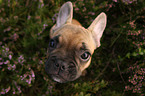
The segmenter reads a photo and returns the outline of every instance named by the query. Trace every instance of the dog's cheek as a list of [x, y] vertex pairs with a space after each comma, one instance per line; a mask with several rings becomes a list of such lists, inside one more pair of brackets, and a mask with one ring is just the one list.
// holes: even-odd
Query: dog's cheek
[[87, 62], [81, 62], [80, 67], [81, 72], [82, 72], [87, 68], [89, 67], [91, 61], [91, 57]]

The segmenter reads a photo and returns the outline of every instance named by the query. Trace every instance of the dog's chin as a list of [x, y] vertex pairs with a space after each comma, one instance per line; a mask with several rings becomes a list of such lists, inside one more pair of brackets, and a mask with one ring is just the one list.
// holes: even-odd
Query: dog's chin
[[65, 83], [69, 81], [66, 80], [62, 77], [58, 75], [51, 75], [52, 79], [57, 82], [61, 83]]

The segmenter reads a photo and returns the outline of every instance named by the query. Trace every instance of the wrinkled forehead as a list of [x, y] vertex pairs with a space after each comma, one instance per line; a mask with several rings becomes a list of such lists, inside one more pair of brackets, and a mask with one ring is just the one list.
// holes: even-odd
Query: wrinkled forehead
[[59, 36], [58, 37], [60, 43], [64, 43], [64, 47], [66, 44], [69, 48], [69, 46], [73, 47], [71, 46], [77, 47], [79, 48], [83, 46], [83, 47], [87, 47], [88, 49], [93, 51], [95, 48], [95, 46], [94, 41], [90, 32], [86, 29], [80, 26], [74, 25], [67, 25], [61, 28], [57, 31], [56, 30], [55, 36]]

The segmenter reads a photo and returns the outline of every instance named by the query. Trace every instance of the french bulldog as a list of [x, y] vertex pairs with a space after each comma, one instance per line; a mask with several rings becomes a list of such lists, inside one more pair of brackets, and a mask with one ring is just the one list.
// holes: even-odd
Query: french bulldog
[[90, 26], [86, 29], [83, 27], [81, 25], [77, 20], [73, 19], [72, 20], [73, 14], [73, 7], [71, 2], [69, 1], [68, 1], [61, 7], [59, 12], [58, 15], [56, 23], [51, 29], [50, 32], [50, 40], [49, 44], [48, 53], [49, 53], [48, 58], [45, 64], [45, 69], [47, 73], [51, 76], [53, 80], [60, 83], [64, 83], [69, 81], [73, 81], [81, 76], [82, 72], [89, 66], [91, 61], [91, 57], [95, 49], [99, 47], [100, 45], [100, 40], [102, 36], [104, 30], [106, 26], [107, 18], [106, 14], [102, 12], [101, 14], [97, 16]]

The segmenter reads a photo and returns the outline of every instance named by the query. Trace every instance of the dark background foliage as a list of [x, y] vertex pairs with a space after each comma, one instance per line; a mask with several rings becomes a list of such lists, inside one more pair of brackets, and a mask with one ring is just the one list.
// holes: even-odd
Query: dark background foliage
[[86, 74], [75, 81], [63, 84], [53, 81], [45, 72], [44, 68], [44, 64], [47, 58], [47, 50], [49, 39], [49, 31], [51, 27], [55, 24], [57, 15], [60, 8], [67, 0], [62, 1], [60, 0], [0, 0], [0, 86], [0, 95], [26, 95], [31, 96], [35, 95], [48, 96], [56, 95], [65, 96], [127, 96], [144, 96], [145, 92], [145, 12], [145, 5], [144, 0], [80, 0], [69, 0], [73, 3], [74, 9], [74, 18], [81, 22], [81, 23], [86, 29], [91, 23], [101, 12], [105, 12], [107, 15], [107, 26], [103, 34], [101, 41], [101, 47], [95, 50], [92, 60], [91, 65], [86, 70]]

